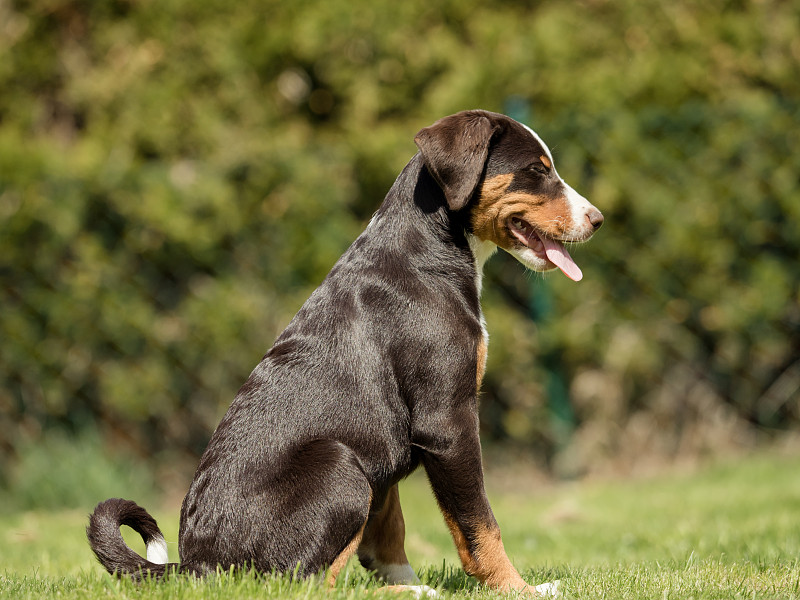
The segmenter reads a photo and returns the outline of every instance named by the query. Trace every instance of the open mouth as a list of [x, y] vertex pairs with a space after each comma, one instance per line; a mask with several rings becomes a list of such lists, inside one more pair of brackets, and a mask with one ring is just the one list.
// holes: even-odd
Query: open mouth
[[523, 219], [515, 216], [510, 218], [508, 222], [508, 229], [521, 244], [533, 251], [536, 256], [559, 268], [566, 276], [575, 281], [582, 279], [582, 272], [562, 243], [539, 232], [529, 223]]

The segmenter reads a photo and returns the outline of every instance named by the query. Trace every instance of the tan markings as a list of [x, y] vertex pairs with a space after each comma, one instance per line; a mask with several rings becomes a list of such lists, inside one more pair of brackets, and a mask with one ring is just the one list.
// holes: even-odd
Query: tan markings
[[529, 592], [533, 589], [521, 577], [508, 558], [502, 542], [499, 529], [479, 526], [475, 535], [472, 550], [470, 547], [463, 532], [455, 520], [447, 514], [443, 515], [453, 538], [464, 569], [467, 574], [474, 576], [482, 582], [497, 590], [504, 591], [516, 590]]
[[355, 536], [335, 559], [329, 568], [326, 580], [326, 584], [330, 589], [334, 586], [337, 577], [348, 561], [356, 552], [361, 542], [366, 525], [366, 520]]
[[504, 591], [513, 590], [522, 590], [528, 587], [508, 558], [501, 537], [499, 529], [487, 529], [483, 528], [476, 537], [475, 553], [478, 557], [478, 562], [481, 566], [481, 574], [477, 577], [492, 587]]
[[480, 390], [481, 385], [486, 366], [488, 349], [486, 339], [484, 335], [481, 335], [477, 348], [477, 372], [476, 376], [477, 382], [476, 387], [476, 391]]
[[481, 201], [487, 200], [492, 202], [497, 200], [505, 194], [506, 190], [513, 181], [513, 174], [502, 174], [494, 177], [484, 182], [481, 189]]
[[504, 240], [499, 239], [506, 227], [497, 228], [496, 224], [497, 210], [496, 205], [505, 195], [507, 189], [513, 180], [513, 175], [507, 174], [494, 177], [485, 181], [482, 185], [478, 203], [473, 210], [471, 216], [473, 233], [483, 241], [491, 241], [502, 247]]
[[516, 216], [522, 218], [539, 231], [555, 238], [562, 238], [572, 225], [571, 220], [571, 213], [566, 196], [552, 197], [534, 195], [520, 191], [508, 192], [507, 190], [513, 179], [513, 174], [495, 176], [483, 183], [478, 203], [472, 211], [471, 220], [473, 232], [481, 241], [490, 241], [507, 250], [521, 244], [510, 232], [507, 225], [510, 218]]
[[379, 513], [370, 516], [358, 553], [363, 562], [369, 563], [375, 561], [384, 565], [398, 565], [409, 564], [404, 549], [405, 525], [400, 503], [398, 488], [396, 484], [389, 491], [384, 505]]
[[548, 157], [544, 155], [543, 155], [539, 157], [541, 162], [545, 165], [544, 166], [548, 168], [548, 169], [552, 167], [552, 163]]
[[469, 550], [466, 539], [460, 528], [454, 519], [448, 514], [443, 512], [444, 518], [456, 546], [457, 551], [463, 567], [466, 573], [472, 575], [476, 574], [478, 570], [477, 561], [474, 560]]

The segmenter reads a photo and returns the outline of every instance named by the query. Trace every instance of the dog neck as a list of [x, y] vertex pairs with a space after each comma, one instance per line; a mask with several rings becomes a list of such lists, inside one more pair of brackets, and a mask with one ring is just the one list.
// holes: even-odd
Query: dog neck
[[490, 241], [483, 241], [474, 235], [468, 232], [467, 239], [475, 261], [476, 277], [476, 284], [479, 297], [482, 291], [482, 285], [483, 269], [485, 262], [497, 251], [497, 246]]
[[[383, 255], [390, 254], [409, 268], [425, 272], [431, 277], [443, 277], [449, 286], [455, 286], [458, 295], [466, 294], [478, 312], [483, 263], [494, 250], [494, 245], [482, 242], [470, 234], [466, 211], [450, 211], [442, 190], [425, 167], [419, 152], [411, 160], [399, 175], [362, 235], [363, 240], [355, 242], [352, 251], [367, 251], [373, 256], [376, 251]], [[474, 290], [467, 291], [469, 287], [459, 286], [456, 281], [475, 283]]]

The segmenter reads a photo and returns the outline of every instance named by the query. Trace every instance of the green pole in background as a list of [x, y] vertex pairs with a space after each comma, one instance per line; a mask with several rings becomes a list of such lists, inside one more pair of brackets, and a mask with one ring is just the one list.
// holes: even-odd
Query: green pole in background
[[[551, 425], [550, 429], [557, 449], [561, 449], [568, 443], [575, 428], [575, 416], [569, 398], [568, 387], [561, 358], [561, 349], [557, 347], [544, 348], [539, 358], [546, 374], [546, 388]], [[528, 285], [528, 314], [536, 324], [545, 324], [553, 309], [553, 294], [549, 283], [546, 278], [531, 278]], [[530, 126], [532, 113], [530, 103], [527, 99], [519, 96], [511, 96], [506, 100], [505, 107], [507, 116]]]

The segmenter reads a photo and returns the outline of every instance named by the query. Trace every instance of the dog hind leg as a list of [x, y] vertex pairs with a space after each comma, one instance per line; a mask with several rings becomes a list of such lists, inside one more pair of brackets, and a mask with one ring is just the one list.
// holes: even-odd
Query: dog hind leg
[[376, 571], [377, 576], [389, 584], [419, 584], [419, 579], [409, 563], [404, 550], [405, 525], [400, 504], [397, 484], [389, 490], [383, 506], [379, 512], [370, 515], [358, 553], [359, 560], [365, 568]]
[[240, 516], [234, 538], [225, 540], [227, 552], [221, 553], [227, 558], [216, 562], [245, 566], [250, 564], [260, 571], [296, 572], [304, 577], [334, 566], [337, 574], [357, 548], [368, 517], [372, 493], [369, 481], [356, 454], [348, 446], [333, 440], [320, 439], [308, 442], [296, 448], [278, 464], [256, 466], [247, 470], [254, 485], [241, 496], [231, 510]]
[[398, 488], [396, 484], [389, 491], [383, 506], [378, 512], [371, 514], [364, 531], [362, 540], [358, 550], [358, 558], [365, 568], [375, 571], [378, 577], [389, 585], [384, 589], [400, 592], [412, 592], [416, 597], [427, 596], [434, 597], [438, 594], [430, 587], [422, 585], [419, 578], [409, 563], [404, 549], [405, 525], [400, 504]]

